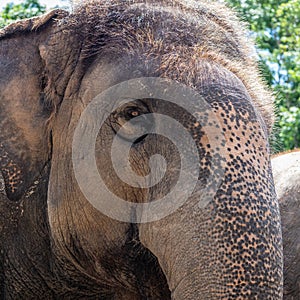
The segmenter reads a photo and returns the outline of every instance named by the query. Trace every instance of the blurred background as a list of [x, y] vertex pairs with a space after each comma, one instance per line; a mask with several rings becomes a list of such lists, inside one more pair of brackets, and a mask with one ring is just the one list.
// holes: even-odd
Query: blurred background
[[[276, 100], [276, 111], [277, 119], [271, 139], [273, 153], [300, 147], [300, 0], [223, 0], [237, 12], [241, 19], [248, 23], [249, 34], [256, 42], [256, 51], [259, 58], [262, 75], [269, 86], [274, 92]], [[0, 0], [0, 28], [5, 26], [17, 20], [39, 15], [53, 8], [63, 8], [72, 11], [72, 1], [68, 0], [32, 0], [20, 1]]]
[[27, 4], [25, 3], [40, 6], [38, 5], [46, 6], [47, 11], [48, 10], [52, 8], [57, 7], [69, 6], [71, 2], [72, 1], [66, 0], [49, 0], [31, 1], [12, 0], [1, 0], [1, 8], [3, 9], [8, 4], [16, 5], [23, 4]]

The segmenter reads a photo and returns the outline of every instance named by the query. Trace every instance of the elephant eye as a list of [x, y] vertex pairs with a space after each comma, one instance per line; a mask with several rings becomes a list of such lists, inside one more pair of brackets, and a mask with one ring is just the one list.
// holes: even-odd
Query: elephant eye
[[129, 120], [139, 116], [143, 114], [143, 112], [138, 108], [130, 108], [127, 110], [125, 110], [125, 117]]
[[137, 101], [127, 103], [122, 106], [115, 111], [112, 115], [111, 122], [112, 127], [115, 133], [120, 137], [128, 141], [135, 143], [141, 142], [147, 135], [154, 125], [153, 115], [151, 114], [149, 109], [141, 100], [135, 100]]

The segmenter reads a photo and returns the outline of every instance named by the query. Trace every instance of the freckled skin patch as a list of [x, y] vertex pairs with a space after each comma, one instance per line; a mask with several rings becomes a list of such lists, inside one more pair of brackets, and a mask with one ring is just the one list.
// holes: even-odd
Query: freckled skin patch
[[[281, 251], [280, 247], [279, 224], [280, 218], [276, 210], [276, 203], [273, 202], [274, 190], [270, 189], [272, 185], [270, 174], [270, 166], [267, 154], [263, 150], [266, 146], [266, 140], [257, 115], [248, 99], [237, 90], [233, 93], [226, 94], [226, 89], [215, 87], [215, 92], [218, 96], [218, 101], [212, 100], [212, 106], [214, 110], [220, 117], [226, 139], [226, 145], [227, 155], [224, 181], [217, 194], [214, 202], [216, 223], [212, 234], [217, 244], [216, 255], [218, 263], [217, 271], [221, 276], [220, 280], [229, 288], [225, 296], [222, 288], [218, 291], [219, 299], [260, 299], [259, 288], [264, 281], [271, 285], [274, 278], [279, 278], [281, 270], [279, 265], [275, 267], [270, 260], [277, 256], [280, 260]], [[274, 299], [275, 295], [266, 294], [263, 299]], [[278, 291], [278, 297], [281, 289], [274, 283], [273, 288]], [[242, 107], [240, 100], [244, 98]], [[207, 89], [204, 94], [210, 94]], [[235, 96], [228, 96], [228, 94], [235, 94]]]
[[8, 154], [4, 149], [2, 144], [0, 144], [0, 163], [2, 175], [6, 184], [6, 192], [10, 195], [12, 195], [18, 191], [18, 187], [23, 183], [21, 171], [17, 164], [9, 158]]

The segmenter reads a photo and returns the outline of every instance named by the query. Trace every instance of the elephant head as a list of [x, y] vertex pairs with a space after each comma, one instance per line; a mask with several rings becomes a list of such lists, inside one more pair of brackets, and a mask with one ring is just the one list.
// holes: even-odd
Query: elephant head
[[281, 153], [272, 158], [272, 167], [275, 186], [279, 201], [280, 211], [282, 223], [283, 247], [284, 261], [284, 287], [284, 299], [290, 300], [297, 299], [300, 293], [300, 276], [299, 272], [300, 268], [300, 237], [299, 233], [300, 229], [300, 150], [292, 152]]
[[58, 10], [41, 17], [15, 23], [0, 31], [0, 62], [1, 66], [0, 113], [0, 165], [5, 184], [1, 209], [6, 217], [1, 222], [2, 293], [9, 298], [32, 297], [54, 298], [153, 299], [253, 299], [280, 299], [282, 282], [282, 259], [280, 219], [269, 160], [268, 133], [272, 123], [272, 98], [259, 78], [251, 43], [244, 38], [245, 32], [231, 11], [219, 2], [191, 4], [180, 1], [117, 1], [92, 1], [78, 8], [71, 14]]

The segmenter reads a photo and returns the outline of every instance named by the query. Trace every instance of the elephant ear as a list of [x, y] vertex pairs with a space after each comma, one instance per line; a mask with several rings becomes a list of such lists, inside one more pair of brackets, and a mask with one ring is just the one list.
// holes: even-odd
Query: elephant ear
[[[47, 121], [53, 113], [55, 107], [63, 96], [56, 87], [54, 92], [49, 90], [53, 87], [54, 79], [50, 77], [52, 69], [60, 63], [57, 73], [61, 75], [64, 62], [56, 60], [52, 65], [48, 58], [49, 56], [45, 48], [50, 39], [53, 46], [53, 41], [58, 35], [60, 20], [66, 17], [68, 13], [62, 10], [55, 10], [42, 16], [14, 23], [0, 30], [0, 146], [0, 171], [4, 181], [7, 199], [17, 201], [34, 184], [45, 166], [51, 160], [51, 131]], [[52, 48], [58, 56], [59, 52]], [[66, 80], [60, 80], [64, 85]], [[53, 98], [49, 98], [50, 93]]]

